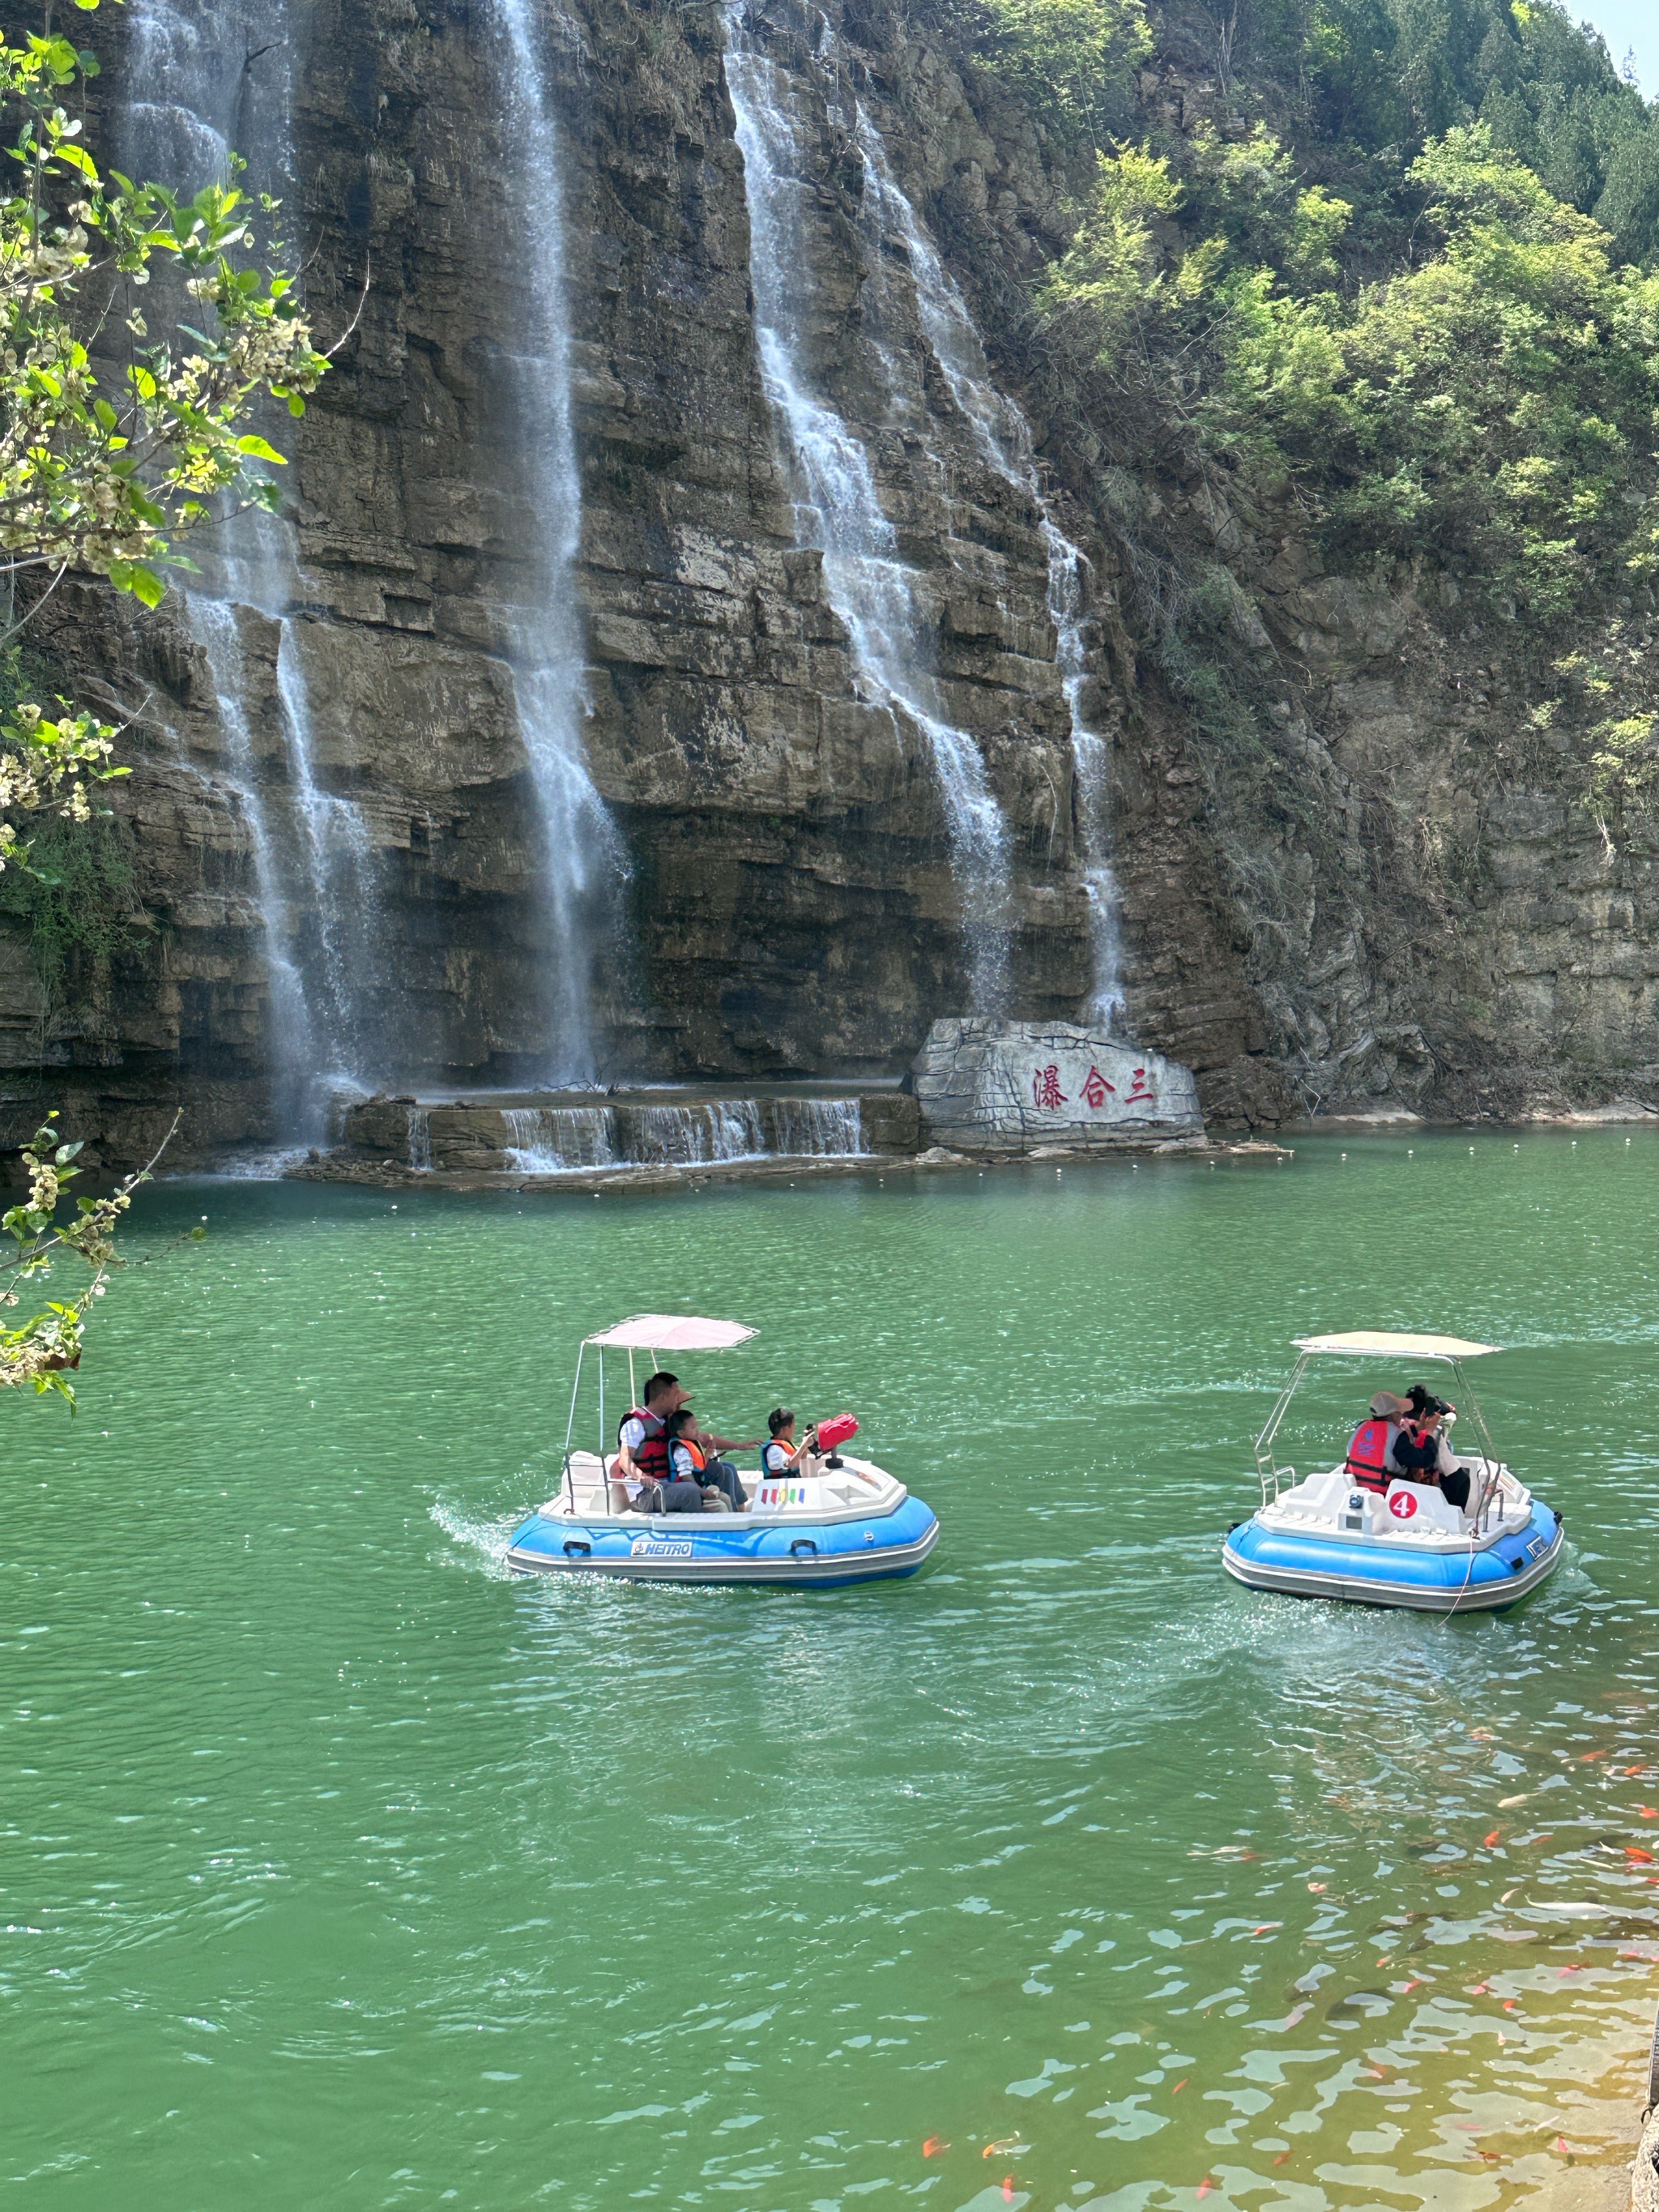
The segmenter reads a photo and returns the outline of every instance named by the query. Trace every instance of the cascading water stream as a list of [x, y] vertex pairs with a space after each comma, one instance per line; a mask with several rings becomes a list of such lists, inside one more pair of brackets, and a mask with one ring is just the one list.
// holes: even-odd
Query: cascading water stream
[[[853, 1158], [867, 1154], [861, 1111], [857, 1098], [732, 1098], [680, 1103], [502, 1108], [507, 1158], [517, 1173], [548, 1175], [616, 1167], [707, 1165], [773, 1158]], [[431, 1166], [429, 1115], [423, 1109], [410, 1109], [409, 1153], [413, 1166]], [[416, 1159], [416, 1118], [423, 1123], [423, 1156]]]
[[805, 149], [788, 74], [758, 50], [744, 21], [748, 0], [729, 0], [725, 10], [726, 76], [744, 167], [758, 354], [768, 396], [784, 428], [794, 477], [798, 537], [822, 551], [828, 596], [848, 631], [860, 674], [879, 702], [923, 735], [941, 794], [963, 903], [975, 1011], [999, 1012], [1006, 1001], [1012, 903], [1010, 837], [976, 742], [952, 722], [921, 643], [927, 627], [916, 595], [916, 574], [898, 557], [896, 533], [883, 509], [866, 447], [814, 381], [806, 339], [814, 305], [808, 230]]
[[583, 626], [574, 575], [581, 539], [581, 481], [574, 422], [561, 149], [544, 49], [545, 15], [529, 0], [489, 0], [489, 19], [509, 157], [518, 167], [516, 203], [524, 227], [520, 246], [527, 275], [513, 349], [501, 356], [507, 405], [517, 431], [514, 456], [526, 524], [519, 551], [522, 573], [510, 599], [501, 605], [519, 727], [531, 774], [540, 840], [548, 1046], [544, 1076], [556, 1085], [592, 1081], [598, 1063], [593, 1006], [596, 961], [603, 949], [617, 957], [623, 939], [620, 892], [627, 873], [624, 846], [586, 764], [581, 730], [586, 710]]
[[[308, 1137], [324, 1133], [335, 1096], [364, 1089], [380, 1056], [374, 995], [392, 967], [381, 940], [379, 873], [362, 811], [319, 784], [298, 604], [303, 594], [292, 525], [257, 510], [242, 515], [194, 548], [202, 575], [181, 592], [186, 624], [208, 659], [232, 780], [242, 805], [265, 933], [270, 1049], [280, 1134]], [[292, 25], [286, 0], [134, 0], [127, 77], [136, 89], [122, 117], [123, 161], [135, 174], [155, 176], [185, 191], [228, 179], [233, 149], [249, 160], [247, 190], [290, 199], [294, 187]], [[276, 685], [281, 744], [262, 749], [256, 741], [258, 704], [269, 690], [269, 666], [250, 651], [248, 617], [276, 625]]]
[[1020, 410], [997, 391], [966, 302], [892, 170], [880, 135], [860, 101], [856, 106], [856, 134], [865, 167], [866, 197], [900, 238], [910, 267], [921, 327], [945, 377], [954, 400], [994, 470], [1037, 506], [1047, 555], [1048, 611], [1056, 635], [1056, 660], [1067, 706], [1079, 795], [1083, 882], [1090, 902], [1092, 985], [1085, 1018], [1115, 1027], [1123, 1006], [1117, 887], [1110, 863], [1109, 763], [1106, 741], [1089, 726], [1083, 702], [1089, 677], [1083, 629], [1085, 556], [1048, 514], [1029, 424]]

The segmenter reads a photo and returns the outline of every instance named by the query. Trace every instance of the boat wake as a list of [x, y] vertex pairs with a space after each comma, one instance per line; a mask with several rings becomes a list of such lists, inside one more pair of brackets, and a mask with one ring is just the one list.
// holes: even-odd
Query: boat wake
[[513, 1579], [506, 1562], [510, 1539], [520, 1517], [517, 1514], [490, 1519], [440, 1498], [429, 1506], [429, 1517], [450, 1540], [455, 1550], [447, 1555], [452, 1563], [503, 1581]]

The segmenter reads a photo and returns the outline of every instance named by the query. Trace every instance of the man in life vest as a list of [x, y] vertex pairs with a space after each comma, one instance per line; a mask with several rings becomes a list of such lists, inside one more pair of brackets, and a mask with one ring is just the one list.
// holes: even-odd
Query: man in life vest
[[1348, 1448], [1346, 1470], [1352, 1482], [1378, 1495], [1385, 1494], [1390, 1480], [1400, 1479], [1402, 1470], [1394, 1456], [1394, 1449], [1402, 1431], [1402, 1424], [1412, 1410], [1409, 1401], [1389, 1391], [1379, 1391], [1370, 1402], [1370, 1418], [1358, 1428]]
[[702, 1511], [703, 1492], [696, 1481], [674, 1478], [665, 1424], [685, 1395], [674, 1376], [659, 1371], [647, 1378], [641, 1405], [627, 1412], [618, 1426], [618, 1453], [611, 1467], [611, 1505], [617, 1512], [635, 1510], [650, 1513]]

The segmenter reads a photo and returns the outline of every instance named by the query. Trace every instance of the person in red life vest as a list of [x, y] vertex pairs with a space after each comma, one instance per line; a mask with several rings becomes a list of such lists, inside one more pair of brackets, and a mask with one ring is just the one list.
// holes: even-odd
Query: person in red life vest
[[1355, 1432], [1348, 1449], [1346, 1471], [1358, 1486], [1380, 1495], [1385, 1494], [1390, 1480], [1398, 1479], [1402, 1472], [1392, 1455], [1404, 1420], [1411, 1411], [1411, 1401], [1388, 1391], [1379, 1391], [1370, 1402], [1370, 1417]]
[[647, 1378], [641, 1406], [629, 1410], [619, 1425], [617, 1455], [611, 1467], [613, 1509], [619, 1511], [635, 1510], [649, 1513], [702, 1511], [702, 1491], [696, 1482], [674, 1479], [665, 1422], [680, 1407], [685, 1395], [675, 1376], [659, 1371]]
[[1455, 1409], [1434, 1396], [1421, 1384], [1414, 1386], [1409, 1396], [1410, 1413], [1392, 1446], [1392, 1458], [1402, 1480], [1438, 1487], [1452, 1505], [1461, 1511], [1468, 1507], [1471, 1486], [1469, 1470], [1459, 1463], [1441, 1425]]

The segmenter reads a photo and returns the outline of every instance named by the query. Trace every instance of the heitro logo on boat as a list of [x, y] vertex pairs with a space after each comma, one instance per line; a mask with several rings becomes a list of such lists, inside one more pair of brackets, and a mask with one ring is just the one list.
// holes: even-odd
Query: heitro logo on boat
[[672, 1540], [648, 1534], [634, 1536], [630, 1543], [630, 1557], [646, 1555], [689, 1559], [694, 1556], [694, 1545], [690, 1540]]

